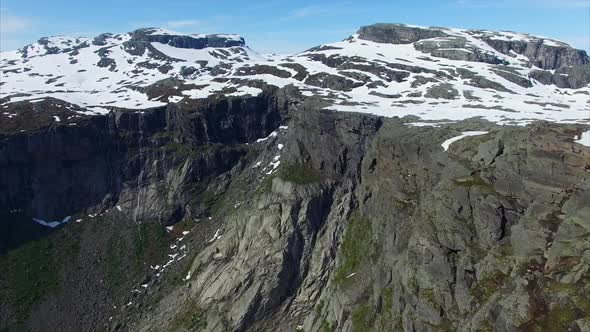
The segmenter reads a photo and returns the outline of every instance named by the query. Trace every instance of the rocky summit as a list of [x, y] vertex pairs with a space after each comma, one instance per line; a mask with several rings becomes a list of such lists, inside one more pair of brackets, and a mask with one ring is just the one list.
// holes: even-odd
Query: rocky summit
[[146, 27], [126, 34], [102, 34], [94, 38], [47, 37], [13, 52], [0, 53], [0, 331], [590, 331], [590, 57], [584, 52], [559, 41], [521, 33], [388, 24], [367, 25], [340, 42], [325, 44], [291, 55], [267, 55], [254, 52], [241, 36], [227, 34], [197, 35]]

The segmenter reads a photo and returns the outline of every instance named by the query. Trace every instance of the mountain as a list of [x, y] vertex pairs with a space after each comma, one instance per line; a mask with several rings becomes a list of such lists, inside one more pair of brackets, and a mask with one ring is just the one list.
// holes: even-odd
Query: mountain
[[94, 38], [47, 37], [17, 51], [0, 53], [0, 331], [103, 331], [272, 331], [585, 331], [590, 329], [590, 220], [590, 60], [587, 54], [559, 41], [520, 33], [387, 24], [365, 26], [343, 41], [321, 45], [294, 55], [263, 55], [251, 50], [241, 36], [183, 34], [156, 28], [141, 29], [125, 34], [103, 34]]
[[424, 28], [402, 25], [379, 24], [361, 28], [358, 33], [343, 41], [319, 46], [295, 55], [285, 56], [262, 56], [245, 46], [244, 38], [234, 35], [187, 35], [160, 29], [142, 29], [122, 35], [103, 34], [93, 39], [61, 37], [44, 38], [15, 52], [2, 53], [2, 104], [52, 97], [86, 108], [89, 113], [106, 113], [113, 107], [135, 109], [162, 106], [168, 103], [184, 103], [217, 95], [259, 95], [267, 85], [279, 88], [292, 84], [305, 96], [321, 96], [330, 104], [329, 109], [370, 113], [389, 117], [414, 115], [424, 120], [453, 121], [479, 116], [496, 123], [525, 124], [538, 119], [559, 122], [588, 122], [587, 110], [590, 79], [590, 60], [586, 53], [554, 40], [517, 33], [437, 28]]

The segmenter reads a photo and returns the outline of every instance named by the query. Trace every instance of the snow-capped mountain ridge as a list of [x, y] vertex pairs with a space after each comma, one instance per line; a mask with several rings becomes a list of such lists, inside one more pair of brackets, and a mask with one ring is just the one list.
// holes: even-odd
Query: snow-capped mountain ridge
[[364, 112], [387, 116], [415, 116], [423, 120], [442, 121], [481, 117], [494, 122], [524, 124], [540, 119], [557, 122], [590, 123], [590, 62], [587, 54], [558, 41], [526, 34], [431, 27], [427, 28], [396, 24], [376, 24], [361, 28], [357, 33], [340, 42], [325, 44], [294, 55], [282, 56], [263, 56], [251, 50], [241, 36], [224, 34], [208, 35], [184, 34], [156, 28], [141, 29], [125, 34], [103, 34], [93, 38], [46, 37], [17, 51], [2, 53], [0, 64], [2, 75], [0, 98], [4, 108], [15, 102], [52, 97], [98, 112], [108, 112], [110, 106], [138, 109], [188, 101], [222, 94], [227, 96], [256, 95], [269, 88], [293, 85], [305, 96], [320, 97], [331, 104], [328, 108], [344, 111]]

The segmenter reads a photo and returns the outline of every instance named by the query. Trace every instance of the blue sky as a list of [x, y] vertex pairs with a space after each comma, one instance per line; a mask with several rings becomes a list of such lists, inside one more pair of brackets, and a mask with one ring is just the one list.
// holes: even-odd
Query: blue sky
[[207, 33], [236, 33], [245, 37], [248, 45], [260, 52], [292, 53], [323, 43], [341, 40], [353, 33], [361, 26], [379, 22], [469, 28], [497, 29], [531, 33], [563, 40], [577, 47], [590, 51], [590, 0], [428, 0], [344, 1], [268, 0], [252, 1], [216, 0], [193, 1], [185, 0], [102, 0], [98, 1], [62, 0], [1, 0], [0, 5], [0, 50], [16, 49], [41, 37], [60, 34], [79, 36], [94, 36], [103, 32], [121, 33], [148, 26], [157, 26], [184, 32]]

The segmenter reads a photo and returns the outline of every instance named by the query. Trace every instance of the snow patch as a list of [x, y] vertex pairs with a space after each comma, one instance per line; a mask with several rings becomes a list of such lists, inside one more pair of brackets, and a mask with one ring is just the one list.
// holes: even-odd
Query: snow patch
[[62, 221], [52, 221], [48, 222], [44, 220], [36, 218], [33, 218], [33, 222], [34, 221], [43, 226], [54, 228], [66, 223], [70, 221], [71, 217], [72, 216], [68, 216], [64, 218], [63, 217]]
[[574, 142], [585, 146], [590, 147], [590, 130], [589, 130], [582, 133], [580, 138], [578, 140], [576, 135]]
[[486, 131], [465, 131], [467, 132], [462, 132], [462, 134], [458, 136], [449, 139], [443, 142], [441, 145], [445, 151], [447, 151], [452, 143], [453, 143], [466, 137], [483, 135], [489, 133]]
[[210, 243], [211, 243], [221, 238], [221, 233], [220, 235], [221, 230], [219, 229], [218, 228], [213, 237], [214, 238], [212, 238], [207, 242]]

